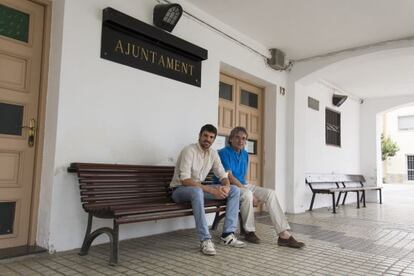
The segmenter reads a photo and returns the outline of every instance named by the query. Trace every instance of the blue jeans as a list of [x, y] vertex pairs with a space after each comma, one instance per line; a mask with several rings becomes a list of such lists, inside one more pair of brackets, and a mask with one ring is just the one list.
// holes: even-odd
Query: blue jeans
[[[172, 198], [174, 202], [178, 203], [191, 202], [193, 212], [195, 220], [196, 228], [199, 239], [203, 241], [211, 238], [204, 209], [204, 199], [212, 200], [216, 198], [212, 194], [204, 192], [199, 187], [183, 186], [179, 186], [172, 192]], [[231, 185], [229, 194], [227, 198], [226, 209], [226, 213], [223, 230], [223, 233], [236, 232], [237, 227], [239, 208], [240, 191], [238, 187]], [[210, 185], [213, 186], [221, 186], [219, 185]]]

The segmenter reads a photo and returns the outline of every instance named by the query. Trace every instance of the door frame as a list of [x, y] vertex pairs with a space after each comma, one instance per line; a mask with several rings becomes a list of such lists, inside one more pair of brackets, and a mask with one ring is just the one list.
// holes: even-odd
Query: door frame
[[[220, 70], [219, 77], [219, 82], [220, 80], [220, 75], [223, 75], [248, 84], [256, 87], [261, 89], [261, 93], [262, 99], [259, 107], [261, 111], [260, 112], [261, 120], [260, 124], [261, 130], [261, 134], [260, 141], [262, 146], [261, 147], [261, 156], [260, 160], [261, 164], [259, 174], [260, 172], [260, 178], [262, 182], [261, 184], [260, 182], [261, 187], [264, 187], [264, 170], [265, 164], [264, 166], [265, 158], [265, 128], [264, 130], [265, 122], [265, 92], [266, 90], [264, 86], [258, 84], [251, 80], [237, 76], [237, 74], [233, 74], [229, 73], [224, 70]], [[235, 94], [237, 93], [237, 89], [235, 88], [234, 87], [235, 91], [234, 95]], [[260, 207], [260, 212], [262, 209], [262, 207]], [[237, 98], [239, 97], [235, 97], [235, 99]], [[220, 100], [219, 97], [218, 100]], [[235, 116], [237, 116], [236, 113]]]
[[44, 9], [44, 17], [41, 60], [41, 69], [38, 106], [38, 126], [35, 155], [33, 179], [32, 194], [30, 217], [30, 223], [28, 237], [28, 245], [35, 245], [36, 243], [39, 203], [43, 155], [45, 127], [46, 111], [46, 101], [48, 82], [49, 60], [51, 27], [52, 5], [51, 0], [26, 0], [42, 6]]

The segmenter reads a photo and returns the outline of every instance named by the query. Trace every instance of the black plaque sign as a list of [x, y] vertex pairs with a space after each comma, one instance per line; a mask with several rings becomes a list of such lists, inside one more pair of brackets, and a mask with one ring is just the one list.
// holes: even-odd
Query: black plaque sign
[[203, 49], [169, 34], [145, 23], [121, 13], [111, 8], [104, 9], [104, 17], [102, 29], [102, 34], [101, 57], [105, 59], [143, 70], [179, 81], [200, 87], [201, 85], [201, 61], [207, 59], [207, 51]]

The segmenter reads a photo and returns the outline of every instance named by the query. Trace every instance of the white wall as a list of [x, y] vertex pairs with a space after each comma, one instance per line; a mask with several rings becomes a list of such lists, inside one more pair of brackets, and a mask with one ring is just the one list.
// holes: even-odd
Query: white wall
[[53, 180], [55, 172], [55, 154], [57, 126], [57, 119], [59, 99], [60, 79], [61, 61], [63, 33], [63, 25], [65, 1], [53, 1], [52, 7], [50, 52], [49, 61], [49, 65], [46, 106], [45, 136], [44, 141], [44, 148], [42, 164], [40, 197], [37, 233], [37, 244], [47, 248], [53, 251], [53, 248], [49, 247], [49, 241], [51, 222], [51, 211], [53, 184]]
[[[266, 88], [265, 125], [265, 144], [266, 156], [264, 177], [268, 187], [280, 187], [281, 202], [286, 202], [283, 193], [286, 181], [284, 171], [286, 156], [283, 148], [286, 130], [284, 99], [276, 91], [277, 85], [285, 86], [286, 76], [265, 66], [263, 58], [258, 55], [188, 17], [183, 16], [172, 34], [209, 50], [209, 57], [202, 65], [202, 86], [199, 88], [109, 61], [100, 58], [101, 19], [102, 9], [111, 6], [151, 25], [152, 11], [156, 1], [146, 0], [139, 1], [131, 0], [118, 1], [110, 0], [54, 0], [56, 8], [53, 24], [51, 56], [56, 56], [51, 61], [51, 70], [58, 67], [59, 73], [54, 72], [49, 82], [49, 94], [54, 93], [57, 106], [51, 107], [54, 101], [48, 102], [48, 118], [58, 118], [50, 121], [47, 131], [51, 144], [56, 143], [56, 150], [53, 145], [45, 146], [45, 154], [49, 159], [43, 170], [40, 207], [43, 212], [39, 215], [38, 236], [39, 245], [59, 251], [80, 247], [86, 226], [87, 217], [81, 208], [76, 177], [65, 171], [71, 162], [100, 162], [138, 164], [173, 165], [182, 146], [196, 141], [199, 128], [206, 123], [216, 124], [217, 117], [219, 73], [221, 69], [231, 74], [236, 74], [247, 80]], [[121, 239], [165, 232], [195, 226], [191, 217], [121, 226], [120, 231]], [[180, 1], [184, 9], [220, 27], [250, 45], [264, 49], [254, 42], [201, 12], [184, 1]], [[95, 226], [111, 225], [111, 221], [99, 221]], [[61, 34], [63, 39], [60, 46], [59, 39]]]
[[[360, 173], [359, 154], [359, 117], [360, 105], [358, 101], [349, 98], [339, 107], [335, 107], [332, 103], [333, 90], [319, 83], [314, 83], [310, 85], [297, 87], [299, 93], [304, 99], [304, 105], [296, 107], [303, 113], [305, 130], [305, 150], [303, 154], [304, 169], [305, 173], [333, 173], [356, 174]], [[325, 136], [325, 109], [327, 108], [341, 113], [341, 147], [326, 145]], [[300, 208], [308, 209], [311, 199], [312, 194], [308, 186], [303, 182], [295, 191], [297, 196], [303, 195]], [[314, 204], [314, 208], [325, 206], [332, 206], [331, 197], [318, 194]], [[319, 112], [307, 107], [307, 97], [311, 97], [319, 101]], [[356, 201], [353, 197], [347, 197], [348, 202]]]
[[414, 106], [407, 106], [389, 112], [385, 114], [384, 129], [383, 133], [387, 136], [391, 137], [392, 140], [398, 144], [400, 150], [394, 156], [389, 158], [385, 163], [387, 173], [386, 175], [384, 171], [384, 177], [388, 179], [387, 182], [390, 183], [398, 182], [399, 183], [407, 182], [407, 155], [414, 155], [414, 129], [408, 130], [400, 130], [398, 127], [398, 116], [414, 116]]
[[[319, 83], [315, 83], [307, 87], [305, 97], [311, 97], [319, 101], [319, 112], [305, 106], [301, 108], [305, 111], [306, 139], [305, 164], [305, 171], [311, 173], [359, 173], [359, 114], [360, 104], [355, 100], [349, 98], [339, 107], [334, 106], [332, 103], [333, 90]], [[325, 144], [325, 109], [328, 108], [341, 114], [341, 146], [339, 147]]]

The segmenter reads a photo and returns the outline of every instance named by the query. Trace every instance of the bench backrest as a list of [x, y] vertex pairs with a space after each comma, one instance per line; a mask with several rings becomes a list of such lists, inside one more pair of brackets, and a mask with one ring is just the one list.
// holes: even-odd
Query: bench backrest
[[82, 163], [72, 163], [68, 169], [69, 172], [76, 172], [79, 179], [81, 199], [83, 208], [87, 210], [103, 208], [106, 206], [118, 206], [135, 205], [141, 203], [145, 204], [171, 202], [169, 190], [169, 185], [174, 172], [174, 166], [146, 166], [130, 165], [108, 164]]
[[354, 182], [356, 183], [365, 182], [365, 179], [363, 175], [338, 174], [307, 174], [305, 177], [306, 183], [314, 184], [333, 183], [341, 183]]

